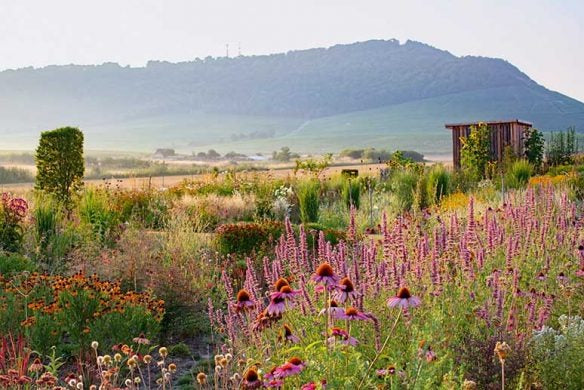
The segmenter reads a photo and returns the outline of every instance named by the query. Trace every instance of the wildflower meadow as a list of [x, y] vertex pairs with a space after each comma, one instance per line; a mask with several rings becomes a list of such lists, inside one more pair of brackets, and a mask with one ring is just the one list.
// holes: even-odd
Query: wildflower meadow
[[489, 173], [477, 178], [475, 171], [456, 170], [437, 164], [416, 163], [396, 153], [380, 168], [331, 174], [326, 172], [331, 156], [320, 162], [297, 162], [297, 169], [284, 176], [266, 172], [213, 172], [192, 178], [170, 188], [123, 189], [106, 180], [100, 185], [85, 185], [79, 177], [74, 191], [54, 195], [46, 189], [3, 192], [0, 209], [0, 387], [10, 389], [579, 389], [584, 386], [584, 272], [583, 165], [577, 155], [567, 165], [535, 167], [520, 158], [500, 166], [488, 165]]

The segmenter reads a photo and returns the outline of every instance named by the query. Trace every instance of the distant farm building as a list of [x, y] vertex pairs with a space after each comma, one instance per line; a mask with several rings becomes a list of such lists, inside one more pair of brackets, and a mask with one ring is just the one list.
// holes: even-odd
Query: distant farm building
[[461, 138], [469, 136], [472, 127], [477, 126], [481, 123], [486, 123], [490, 132], [490, 136], [491, 154], [492, 160], [501, 161], [503, 157], [505, 147], [511, 146], [515, 154], [520, 157], [524, 152], [524, 134], [526, 130], [532, 127], [531, 123], [515, 119], [507, 121], [495, 121], [468, 123], [460, 123], [446, 124], [445, 127], [452, 131], [453, 149], [453, 163], [455, 168], [460, 168], [461, 162], [461, 147], [462, 145]]

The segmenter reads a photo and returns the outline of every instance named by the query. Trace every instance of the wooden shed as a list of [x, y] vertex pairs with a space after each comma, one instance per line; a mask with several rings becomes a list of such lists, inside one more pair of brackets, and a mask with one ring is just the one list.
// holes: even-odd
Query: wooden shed
[[461, 138], [469, 135], [472, 126], [477, 126], [481, 123], [486, 123], [490, 132], [491, 156], [494, 161], [501, 161], [503, 157], [503, 152], [506, 146], [511, 146], [517, 156], [522, 156], [524, 151], [524, 134], [526, 130], [532, 127], [531, 123], [516, 119], [512, 120], [492, 121], [483, 122], [446, 124], [445, 127], [452, 131], [453, 149], [453, 163], [455, 168], [459, 168], [461, 164]]

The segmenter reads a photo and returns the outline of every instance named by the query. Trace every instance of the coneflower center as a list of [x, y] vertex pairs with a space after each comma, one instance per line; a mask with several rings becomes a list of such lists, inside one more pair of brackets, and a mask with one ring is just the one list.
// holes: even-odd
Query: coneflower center
[[322, 263], [317, 269], [316, 274], [321, 277], [330, 277], [334, 276], [334, 272], [331, 266], [327, 263]]
[[283, 278], [280, 278], [276, 281], [275, 286], [276, 291], [281, 291], [281, 290], [284, 286], [288, 286], [289, 284], [287, 280]]
[[302, 364], [302, 360], [297, 357], [291, 357], [288, 362], [292, 364], [297, 366]]
[[411, 295], [408, 288], [404, 287], [402, 287], [398, 292], [397, 297], [401, 299], [408, 299], [412, 296]]
[[246, 374], [246, 375], [245, 379], [249, 382], [254, 382], [258, 380], [258, 375], [256, 371], [252, 369], [250, 369]]
[[342, 279], [340, 283], [343, 287], [344, 285], [344, 291], [349, 293], [354, 291], [354, 286], [352, 282], [351, 282], [349, 278], [346, 277]]
[[245, 290], [240, 290], [237, 295], [237, 301], [240, 302], [245, 302], [250, 300], [250, 296], [248, 292]]

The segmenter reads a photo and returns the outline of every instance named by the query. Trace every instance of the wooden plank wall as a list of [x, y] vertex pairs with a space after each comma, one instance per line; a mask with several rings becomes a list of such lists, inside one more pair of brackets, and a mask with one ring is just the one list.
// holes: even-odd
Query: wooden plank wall
[[[505, 147], [509, 145], [513, 147], [514, 153], [518, 156], [523, 156], [524, 150], [524, 132], [529, 126], [518, 123], [500, 123], [489, 126], [491, 147], [491, 155], [493, 160], [502, 161]], [[451, 129], [453, 142], [453, 164], [455, 168], [460, 168], [461, 164], [461, 137], [467, 137], [470, 133], [470, 126], [456, 126]]]

